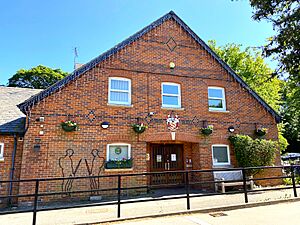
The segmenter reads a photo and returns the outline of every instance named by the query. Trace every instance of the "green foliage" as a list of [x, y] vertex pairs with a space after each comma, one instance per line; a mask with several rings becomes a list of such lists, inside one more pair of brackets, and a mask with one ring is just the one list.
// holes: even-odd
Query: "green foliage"
[[[290, 178], [284, 178], [283, 181], [284, 184], [287, 185], [292, 185], [293, 183], [292, 184], [292, 179]], [[295, 176], [295, 182], [296, 184], [300, 184], [300, 176]]]
[[281, 154], [282, 153], [285, 152], [285, 151], [287, 148], [289, 144], [287, 140], [283, 135], [284, 129], [283, 124], [279, 124], [278, 127], [278, 141], [280, 149]]
[[64, 72], [60, 69], [52, 69], [48, 67], [42, 65], [38, 65], [37, 67], [32, 68], [28, 70], [22, 69], [12, 76], [9, 80], [8, 86], [11, 87], [34, 88], [35, 89], [44, 89], [50, 86], [65, 77], [68, 73]]
[[220, 57], [224, 61], [254, 90], [274, 109], [278, 111], [280, 107], [281, 101], [281, 89], [284, 82], [277, 78], [271, 79], [273, 72], [271, 68], [266, 64], [261, 56], [261, 52], [252, 49], [248, 47], [244, 50], [241, 49], [242, 46], [237, 44], [227, 44], [227, 45], [218, 47], [215, 41], [208, 41], [209, 45]]
[[285, 100], [282, 108], [281, 113], [283, 116], [284, 129], [282, 132], [284, 136], [285, 137], [286, 137], [290, 145], [289, 148], [292, 149], [292, 152], [300, 152], [300, 147], [299, 149], [300, 143], [300, 86], [296, 84], [296, 83], [292, 81], [288, 81], [286, 86], [284, 87], [283, 91], [283, 95]]
[[264, 53], [267, 57], [271, 56], [279, 62], [277, 70], [277, 74], [282, 74], [286, 75], [288, 73], [291, 80], [300, 81], [300, 50], [299, 46], [300, 40], [300, 0], [250, 0], [250, 4], [255, 9], [254, 13], [253, 18], [258, 21], [264, 20], [272, 23], [273, 29], [276, 33], [276, 34], [268, 39], [268, 44], [262, 48], [264, 48]]
[[[267, 166], [271, 165], [274, 161], [277, 148], [277, 142], [271, 140], [259, 139], [253, 139], [246, 135], [233, 135], [229, 139], [233, 145], [237, 161], [240, 167], [250, 167]], [[253, 175], [260, 171], [259, 169], [247, 170], [247, 175]]]

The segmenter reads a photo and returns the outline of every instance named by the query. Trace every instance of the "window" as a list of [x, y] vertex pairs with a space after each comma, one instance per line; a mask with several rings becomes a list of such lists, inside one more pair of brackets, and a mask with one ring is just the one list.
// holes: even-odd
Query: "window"
[[131, 103], [131, 79], [121, 78], [110, 77], [109, 80], [109, 88], [108, 99], [108, 103], [115, 104], [126, 105], [130, 105]]
[[181, 100], [180, 85], [175, 83], [162, 83], [162, 107], [171, 108], [181, 108]]
[[0, 160], [4, 158], [4, 143], [0, 143]]
[[208, 98], [209, 110], [214, 111], [226, 111], [226, 107], [225, 96], [224, 88], [216, 87], [208, 87]]
[[220, 165], [230, 165], [230, 160], [229, 147], [226, 145], [213, 145], [212, 147], [212, 151], [213, 165], [217, 166]]
[[131, 158], [130, 152], [131, 154], [131, 148], [130, 144], [123, 144], [117, 143], [119, 144], [108, 144], [107, 147], [107, 161], [110, 161], [125, 160], [123, 159], [127, 160]]

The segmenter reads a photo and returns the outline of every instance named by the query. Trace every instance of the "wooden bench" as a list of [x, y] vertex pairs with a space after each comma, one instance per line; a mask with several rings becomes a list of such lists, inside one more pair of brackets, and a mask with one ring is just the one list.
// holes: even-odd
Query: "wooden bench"
[[[237, 170], [233, 171], [217, 171], [213, 172], [215, 181], [229, 181], [227, 182], [221, 182], [215, 183], [215, 190], [217, 193], [220, 186], [221, 188], [221, 192], [224, 193], [225, 193], [225, 187], [230, 186], [243, 186], [243, 181], [239, 181], [242, 180], [243, 180], [243, 175], [241, 170]], [[253, 188], [253, 182], [252, 180], [245, 183], [250, 186], [251, 191]], [[248, 177], [251, 178], [253, 177]]]

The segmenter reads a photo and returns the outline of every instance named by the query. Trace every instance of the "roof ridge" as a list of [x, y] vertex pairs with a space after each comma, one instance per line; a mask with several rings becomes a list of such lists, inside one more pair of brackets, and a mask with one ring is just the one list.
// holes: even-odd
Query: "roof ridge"
[[194, 32], [182, 19], [177, 16], [175, 12], [171, 10], [171, 11], [161, 17], [150, 24], [113, 47], [97, 57], [96, 57], [81, 67], [75, 70], [70, 74], [61, 80], [57, 82], [48, 88], [33, 96], [27, 100], [17, 106], [24, 112], [31, 107], [36, 103], [47, 97], [56, 91], [62, 88], [71, 81], [75, 80], [78, 77], [98, 64], [125, 47], [138, 39], [146, 33], [156, 27], [160, 25], [165, 21], [172, 18], [189, 34], [193, 37], [195, 41], [205, 49], [213, 58], [217, 60], [238, 83], [244, 88], [270, 113], [275, 118], [276, 122], [280, 122], [280, 117], [275, 110], [262, 99], [255, 91], [251, 89], [248, 85], [239, 75], [235, 73], [233, 69], [227, 64]]

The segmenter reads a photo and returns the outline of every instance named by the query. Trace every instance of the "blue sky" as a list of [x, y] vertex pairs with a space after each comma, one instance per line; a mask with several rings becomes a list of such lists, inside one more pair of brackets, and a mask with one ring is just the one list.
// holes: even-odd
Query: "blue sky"
[[71, 73], [73, 66], [74, 46], [78, 48], [78, 62], [85, 63], [107, 50], [163, 15], [172, 10], [184, 21], [205, 41], [213, 39], [220, 45], [228, 43], [238, 43], [244, 46], [260, 46], [265, 44], [268, 37], [274, 34], [271, 24], [264, 22], [256, 22], [251, 19], [252, 9], [247, 0], [232, 1], [228, 0], [152, 0], [105, 0], [53, 0], [49, 1], [33, 0], [16, 0], [12, 1], [1, 1], [0, 14], [0, 84], [7, 84], [9, 78], [18, 70], [22, 68], [27, 69], [41, 64], [53, 68], [59, 68]]

